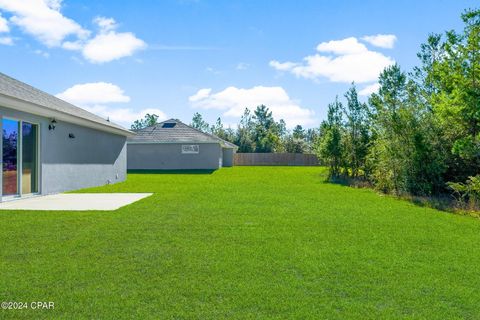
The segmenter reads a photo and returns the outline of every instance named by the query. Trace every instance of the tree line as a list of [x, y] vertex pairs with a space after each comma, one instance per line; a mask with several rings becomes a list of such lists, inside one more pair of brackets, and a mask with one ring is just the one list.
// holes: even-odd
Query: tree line
[[195, 113], [191, 122], [191, 126], [205, 132], [213, 134], [223, 139], [235, 144], [239, 147], [238, 152], [245, 153], [257, 152], [260, 153], [285, 152], [294, 153], [310, 153], [314, 152], [315, 144], [319, 131], [318, 129], [305, 129], [300, 125], [295, 126], [291, 131], [287, 129], [285, 121], [281, 118], [277, 123], [268, 107], [264, 105], [259, 105], [253, 112], [247, 108], [245, 110], [236, 129], [229, 128], [225, 128], [219, 117], [214, 125], [210, 125], [205, 121], [200, 113]]
[[396, 65], [388, 66], [379, 76], [379, 91], [370, 96], [368, 103], [359, 103], [354, 84], [344, 96], [346, 101], [342, 103], [338, 98], [328, 106], [328, 117], [322, 122], [316, 152], [328, 165], [331, 178], [362, 178], [384, 192], [399, 194], [426, 195], [451, 194], [464, 204], [477, 208], [480, 203], [480, 31], [480, 10], [468, 10], [461, 16], [464, 23], [463, 33], [449, 31], [444, 34], [432, 34], [421, 47], [418, 56], [421, 64], [408, 73]]

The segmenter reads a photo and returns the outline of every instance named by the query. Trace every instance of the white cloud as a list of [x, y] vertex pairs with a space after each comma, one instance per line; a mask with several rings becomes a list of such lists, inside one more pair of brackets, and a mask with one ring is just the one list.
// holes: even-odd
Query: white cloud
[[73, 104], [76, 104], [81, 106], [86, 105], [92, 105], [109, 103], [120, 102], [130, 102], [130, 97], [124, 94], [124, 91], [119, 87], [111, 83], [101, 82], [96, 82], [92, 83], [76, 84], [56, 96], [59, 98], [65, 100]]
[[297, 66], [298, 66], [298, 63], [288, 62], [280, 63], [279, 61], [273, 60], [269, 62], [269, 64], [270, 66], [280, 71], [288, 71], [292, 69]]
[[159, 109], [155, 108], [147, 108], [138, 110], [128, 107], [120, 107], [108, 105], [114, 103], [123, 103], [130, 102], [130, 97], [126, 95], [122, 89], [115, 84], [103, 82], [97, 82], [93, 83], [87, 83], [75, 85], [56, 95], [59, 98], [81, 107], [89, 111], [113, 122], [128, 127], [137, 119], [142, 119], [146, 113], [155, 114], [159, 116], [159, 120], [164, 120], [168, 118], [165, 113]]
[[366, 86], [357, 93], [362, 96], [368, 96], [374, 93], [378, 92], [378, 91], [380, 87], [379, 83], [373, 83], [375, 84], [368, 85]]
[[301, 107], [298, 102], [291, 99], [282, 87], [272, 87], [258, 86], [248, 89], [238, 88], [231, 86], [219, 92], [213, 93], [211, 89], [201, 89], [195, 94], [188, 98], [193, 107], [203, 109], [213, 109], [222, 110], [225, 117], [238, 118], [243, 114], [245, 108], [255, 109], [259, 105], [264, 104], [271, 110], [276, 120], [284, 119], [290, 128], [298, 124], [307, 126], [316, 123], [313, 110]]
[[191, 102], [195, 102], [200, 101], [209, 97], [212, 90], [213, 89], [208, 88], [204, 88], [197, 91], [197, 93], [189, 97], [189, 101]]
[[247, 63], [241, 62], [237, 64], [236, 69], [239, 70], [246, 70], [250, 65]]
[[101, 30], [101, 31], [105, 32], [113, 30], [117, 28], [117, 24], [115, 20], [113, 18], [101, 17], [96, 17], [93, 21], [94, 23], [98, 25]]
[[223, 72], [212, 67], [207, 67], [206, 66], [205, 71], [210, 73], [214, 75], [219, 75]]
[[61, 6], [61, 4], [63, 0], [47, 0], [43, 1], [47, 4], [47, 6], [55, 10], [60, 10]]
[[[84, 58], [93, 63], [101, 63], [108, 62], [132, 55], [137, 51], [146, 47], [146, 43], [130, 32], [116, 32], [118, 25], [113, 18], [97, 17], [92, 21], [98, 26], [99, 31], [92, 38], [90, 31], [82, 27], [75, 21], [65, 16], [60, 12], [62, 0], [0, 0], [0, 9], [12, 14], [9, 22], [20, 27], [24, 32], [33, 36], [48, 47], [61, 47], [67, 50], [81, 51]], [[0, 15], [0, 32], [6, 32], [10, 30], [6, 20]]]
[[39, 55], [45, 58], [49, 58], [50, 56], [50, 54], [49, 53], [42, 50], [37, 49], [37, 50], [34, 51], [34, 53]]
[[135, 51], [145, 48], [146, 44], [140, 39], [136, 38], [134, 34], [130, 33], [117, 33], [112, 31], [106, 34], [99, 34], [94, 38], [87, 42], [82, 52], [84, 57], [89, 61], [95, 63], [101, 63], [108, 62], [133, 55]]
[[162, 121], [168, 119], [165, 113], [159, 109], [155, 108], [150, 108], [139, 110], [134, 110], [131, 108], [121, 108], [103, 105], [92, 105], [90, 106], [83, 106], [86, 110], [100, 116], [113, 122], [124, 126], [128, 129], [135, 120], [143, 119], [147, 113], [151, 114], [155, 114], [159, 116], [158, 121]]
[[357, 83], [366, 83], [376, 81], [381, 71], [386, 67], [394, 63], [393, 59], [378, 52], [369, 50], [365, 45], [361, 43], [355, 38], [351, 37], [342, 40], [338, 40], [320, 43], [317, 47], [319, 53], [305, 57], [301, 63], [289, 62], [270, 61], [270, 66], [280, 71], [286, 71], [290, 72], [298, 77], [313, 79], [325, 78], [332, 82], [338, 82], [349, 83], [353, 81]]
[[361, 38], [363, 40], [373, 45], [378, 47], [390, 49], [394, 47], [395, 42], [398, 38], [394, 35], [390, 34], [376, 34], [378, 35], [365, 36]]
[[81, 50], [83, 46], [83, 44], [82, 42], [77, 40], [78, 41], [66, 41], [62, 43], [62, 47], [63, 49], [76, 51], [77, 50]]
[[8, 27], [8, 22], [0, 13], [0, 32], [9, 32], [10, 30], [9, 25]]
[[181, 45], [172, 45], [156, 44], [152, 44], [148, 46], [150, 50], [169, 51], [211, 51], [218, 50], [222, 49], [219, 47], [207, 46], [203, 46]]
[[60, 11], [61, 1], [43, 0], [24, 0], [20, 1], [4, 0], [0, 0], [0, 8], [11, 13], [10, 22], [20, 27], [26, 33], [30, 34], [49, 47], [60, 46], [62, 41], [69, 36], [75, 36], [82, 39], [89, 35], [89, 31], [84, 29], [77, 23], [73, 20], [62, 15]]
[[0, 37], [0, 44], [5, 45], [13, 45], [14, 43], [13, 44], [13, 39], [10, 37]]
[[[100, 27], [100, 33], [96, 35], [93, 39], [88, 40], [83, 48], [82, 53], [87, 60], [93, 63], [101, 63], [108, 62], [132, 55], [137, 51], [146, 47], [146, 43], [142, 40], [138, 38], [131, 32], [117, 33], [115, 30], [118, 26], [113, 18], [98, 17], [93, 20]], [[68, 48], [74, 48], [73, 44], [68, 44]]]
[[338, 55], [355, 54], [359, 54], [368, 51], [365, 45], [361, 43], [354, 37], [350, 37], [342, 40], [334, 40], [320, 43], [317, 47], [317, 51], [322, 52], [331, 52]]
[[[0, 33], [8, 33], [10, 30], [7, 19], [6, 19], [0, 14]], [[0, 44], [3, 45], [8, 45], [10, 46], [14, 44], [13, 39], [12, 37], [3, 35], [5, 36], [3, 36], [0, 37]]]

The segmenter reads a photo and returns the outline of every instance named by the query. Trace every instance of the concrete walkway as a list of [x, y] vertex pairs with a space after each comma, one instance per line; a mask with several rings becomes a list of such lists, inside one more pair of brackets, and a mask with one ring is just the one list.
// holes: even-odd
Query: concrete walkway
[[75, 211], [98, 210], [110, 211], [118, 209], [124, 206], [135, 202], [152, 195], [152, 193], [80, 193], [76, 194], [59, 194], [43, 196], [35, 196], [27, 198], [3, 202], [0, 203], [0, 210], [31, 210], [54, 211]]

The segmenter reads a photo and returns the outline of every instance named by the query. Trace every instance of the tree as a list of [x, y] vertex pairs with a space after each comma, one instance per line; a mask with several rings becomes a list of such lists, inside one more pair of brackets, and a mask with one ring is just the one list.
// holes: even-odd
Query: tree
[[345, 150], [345, 159], [344, 163], [346, 167], [346, 172], [350, 171], [352, 177], [357, 177], [361, 169], [365, 169], [365, 161], [368, 153], [369, 135], [369, 112], [367, 104], [359, 102], [355, 85], [353, 84], [345, 95], [347, 102], [346, 106], [343, 107], [343, 111], [346, 118], [345, 130], [346, 135], [344, 140]]
[[341, 171], [343, 156], [342, 133], [342, 111], [343, 107], [337, 96], [335, 102], [328, 104], [327, 120], [322, 121], [320, 132], [320, 137], [318, 142], [317, 153], [320, 159], [329, 166], [329, 175], [332, 179], [340, 175]]
[[437, 34], [429, 37], [426, 43], [422, 45], [419, 55], [422, 65], [415, 69], [415, 74], [425, 93], [425, 98], [431, 106], [436, 119], [441, 127], [442, 136], [445, 146], [449, 149], [448, 168], [446, 179], [454, 181], [465, 181], [469, 176], [473, 176], [480, 171], [480, 32], [480, 10], [466, 10], [461, 16], [465, 26], [462, 34], [452, 31], [446, 32], [445, 37]]
[[305, 139], [307, 147], [306, 151], [304, 152], [313, 152], [317, 143], [317, 141], [319, 138], [319, 128], [310, 128], [306, 130]]
[[[307, 131], [312, 135], [314, 131], [310, 131], [306, 130], [300, 125], [296, 125], [293, 129], [291, 133], [285, 129], [285, 133], [280, 135], [282, 142], [282, 146], [278, 149], [284, 152], [293, 153], [304, 153], [309, 152], [313, 149], [307, 140]], [[284, 120], [280, 120], [280, 123]], [[314, 139], [312, 136], [310, 138]]]
[[286, 122], [282, 119], [281, 118], [277, 124], [276, 124], [279, 137], [282, 138], [286, 136], [288, 132], [286, 125]]
[[210, 132], [220, 138], [226, 140], [227, 138], [227, 134], [220, 117], [218, 117], [215, 124], [210, 127]]
[[441, 148], [432, 115], [427, 105], [420, 98], [419, 89], [415, 82], [411, 81], [397, 64], [384, 69], [379, 78], [380, 89], [378, 94], [373, 94], [370, 99], [370, 103], [374, 109], [373, 127], [376, 136], [369, 154], [373, 169], [373, 180], [377, 187], [386, 192], [393, 192], [397, 194], [406, 193], [428, 195], [438, 191], [443, 184], [442, 177], [444, 170], [444, 160], [442, 156]]
[[305, 153], [308, 149], [307, 143], [306, 143], [304, 139], [294, 138], [296, 137], [292, 134], [284, 138], [283, 147], [285, 152], [290, 153]]
[[253, 117], [250, 110], [246, 107], [240, 121], [237, 130], [236, 138], [234, 143], [239, 147], [238, 152], [242, 153], [246, 153], [253, 152], [255, 148], [253, 134], [254, 128]]
[[293, 134], [292, 132], [293, 138], [300, 139], [305, 139], [305, 131], [301, 125], [296, 125], [293, 130]]
[[210, 128], [210, 125], [205, 121], [204, 121], [202, 116], [200, 113], [196, 112], [193, 116], [192, 121], [190, 125], [191, 126], [203, 132], [208, 132]]
[[280, 125], [275, 122], [271, 111], [264, 105], [259, 105], [256, 109], [253, 116], [254, 126], [254, 130], [255, 152], [267, 153], [276, 151], [280, 144]]
[[151, 114], [147, 113], [144, 118], [144, 119], [135, 120], [133, 124], [131, 126], [131, 130], [135, 131], [138, 130], [155, 125], [156, 124], [159, 117], [159, 116], [155, 114]]

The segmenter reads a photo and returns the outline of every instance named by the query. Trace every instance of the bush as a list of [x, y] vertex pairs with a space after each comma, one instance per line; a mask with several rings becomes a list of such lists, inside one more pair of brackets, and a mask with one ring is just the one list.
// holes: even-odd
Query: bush
[[465, 208], [473, 210], [479, 209], [480, 205], [480, 175], [469, 177], [465, 183], [455, 182], [448, 182], [447, 184], [449, 188], [453, 191], [453, 195], [462, 208]]

